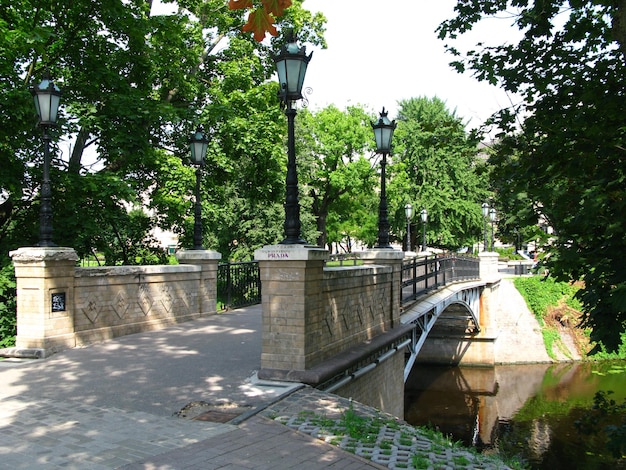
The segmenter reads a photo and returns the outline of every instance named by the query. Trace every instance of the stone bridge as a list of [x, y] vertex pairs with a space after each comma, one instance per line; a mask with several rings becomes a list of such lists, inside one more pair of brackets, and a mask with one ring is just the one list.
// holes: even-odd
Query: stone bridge
[[[470, 363], [491, 366], [494, 362], [492, 316], [489, 312], [491, 294], [498, 286], [497, 253], [481, 253], [470, 274], [461, 258], [455, 255], [427, 259], [406, 260], [403, 252], [390, 249], [359, 252], [362, 264], [357, 266], [327, 267], [329, 252], [323, 249], [298, 245], [266, 246], [256, 252], [262, 285], [262, 341], [260, 378], [304, 383], [348, 397], [398, 416], [403, 416], [403, 390], [406, 377], [416, 359], [448, 363]], [[56, 351], [113, 337], [162, 327], [216, 313], [217, 253], [203, 250], [179, 253], [179, 266], [77, 268], [75, 251], [68, 248], [34, 248], [12, 251], [16, 272], [18, 296], [18, 322], [17, 351], [43, 357]]]
[[[414, 278], [426, 286], [420, 290], [406, 280], [403, 252], [392, 250], [374, 250], [359, 254], [364, 265], [334, 268], [324, 267], [329, 252], [321, 249], [290, 245], [278, 245], [257, 250], [255, 256], [259, 261], [262, 285], [263, 339], [260, 379], [300, 382], [359, 401], [398, 416], [403, 416], [403, 388], [408, 373], [419, 354], [439, 362], [493, 365], [493, 330], [491, 322], [489, 299], [499, 284], [497, 273], [497, 253], [482, 253], [476, 262], [475, 280], [460, 283], [452, 274], [460, 267], [453, 258], [436, 260], [433, 265], [424, 265]], [[436, 339], [435, 348], [430, 347], [425, 340], [430, 336]], [[411, 290], [408, 303], [405, 293]], [[434, 328], [439, 324], [444, 325], [441, 330]]]

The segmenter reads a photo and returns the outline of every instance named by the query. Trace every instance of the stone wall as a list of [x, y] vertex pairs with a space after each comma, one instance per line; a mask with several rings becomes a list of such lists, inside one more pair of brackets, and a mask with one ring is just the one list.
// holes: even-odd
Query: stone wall
[[359, 402], [376, 408], [397, 417], [404, 418], [404, 382], [403, 378], [404, 366], [404, 354], [399, 353], [392, 356], [391, 358], [372, 369], [366, 374], [337, 389], [334, 393], [340, 396], [348, 398], [353, 398]]
[[392, 268], [379, 266], [375, 267], [353, 266], [354, 267], [324, 268], [320, 296], [320, 307], [310, 319], [312, 339], [309, 349], [311, 364], [316, 364], [333, 356], [354, 345], [368, 340], [390, 329], [392, 325], [391, 303], [389, 302], [392, 285]]
[[182, 252], [179, 257], [180, 265], [164, 266], [129, 266], [76, 268], [77, 255], [72, 248], [33, 247], [22, 248], [11, 253], [16, 271], [18, 328], [16, 342], [16, 350], [33, 351], [35, 356], [44, 357], [60, 350], [104, 340], [110, 338], [159, 328], [216, 313], [216, 285], [218, 253], [208, 251]]
[[[308, 370], [349, 348], [362, 342], [369, 340], [399, 324], [399, 303], [396, 298], [396, 272], [392, 266], [378, 265], [326, 268], [323, 264], [329, 253], [324, 249], [294, 245], [280, 245], [266, 247], [256, 252], [255, 257], [259, 262], [263, 292], [263, 339], [261, 363], [263, 369], [288, 372]], [[396, 252], [397, 263], [401, 263], [402, 253]]]
[[[267, 246], [254, 253], [259, 262], [263, 292], [263, 333], [260, 378], [301, 382], [314, 386], [330, 383], [350, 370], [350, 382], [337, 389], [336, 393], [400, 416], [403, 405], [402, 387], [403, 377], [404, 349], [394, 349], [383, 363], [371, 362], [410, 331], [399, 323], [399, 283], [403, 253], [391, 249], [367, 255], [367, 266], [325, 267], [324, 262], [328, 257], [328, 251], [319, 248], [294, 245]], [[362, 375], [357, 371], [367, 363], [372, 370]]]

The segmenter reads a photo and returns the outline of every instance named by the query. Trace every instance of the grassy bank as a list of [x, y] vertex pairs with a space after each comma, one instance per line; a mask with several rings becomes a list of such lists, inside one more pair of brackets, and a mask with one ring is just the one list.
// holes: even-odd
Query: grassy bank
[[524, 298], [529, 308], [540, 324], [544, 341], [548, 355], [554, 360], [558, 359], [559, 352], [569, 359], [573, 359], [570, 349], [565, 343], [563, 335], [567, 334], [575, 345], [580, 356], [584, 357], [590, 349], [587, 331], [578, 328], [581, 311], [581, 306], [575, 297], [576, 292], [580, 289], [578, 285], [554, 281], [551, 277], [534, 276], [530, 277], [519, 277], [514, 280], [515, 286]]
[[569, 356], [568, 349], [564, 342], [564, 337], [567, 335], [575, 345], [582, 358], [588, 358], [598, 360], [626, 359], [626, 332], [622, 332], [622, 345], [616, 353], [607, 353], [600, 344], [600, 352], [588, 357], [588, 353], [596, 346], [589, 339], [589, 330], [584, 329], [579, 326], [582, 313], [582, 306], [575, 296], [582, 286], [576, 283], [558, 282], [549, 277], [539, 276], [515, 278], [514, 282], [515, 286], [524, 298], [529, 308], [537, 319], [541, 327], [546, 349], [551, 358], [556, 360], [558, 351], [562, 352], [565, 356]]

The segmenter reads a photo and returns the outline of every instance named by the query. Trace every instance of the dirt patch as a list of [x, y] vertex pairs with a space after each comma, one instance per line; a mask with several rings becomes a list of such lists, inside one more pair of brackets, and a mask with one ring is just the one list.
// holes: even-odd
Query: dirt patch
[[175, 413], [175, 416], [186, 419], [201, 421], [205, 421], [221, 423], [225, 423], [239, 416], [252, 408], [250, 405], [240, 405], [233, 403], [225, 403], [213, 404], [202, 401], [198, 401], [189, 403], [179, 411]]
[[591, 348], [588, 336], [585, 334], [584, 330], [579, 327], [582, 313], [564, 304], [559, 305], [549, 308], [544, 320], [547, 326], [558, 331], [564, 344], [570, 352], [573, 357], [571, 359], [579, 359], [585, 357]]

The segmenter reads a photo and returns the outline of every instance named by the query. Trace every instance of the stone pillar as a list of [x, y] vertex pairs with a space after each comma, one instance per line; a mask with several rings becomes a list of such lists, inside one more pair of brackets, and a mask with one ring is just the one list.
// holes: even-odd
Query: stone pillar
[[45, 357], [58, 351], [75, 346], [74, 321], [74, 272], [78, 256], [72, 248], [54, 247], [24, 247], [9, 253], [14, 263], [17, 285], [17, 327], [16, 350], [36, 350], [35, 357]]
[[481, 332], [475, 337], [477, 346], [482, 339], [486, 352], [483, 353], [484, 357], [492, 357], [495, 363], [494, 343], [497, 338], [497, 329], [495, 326], [495, 321], [498, 302], [498, 297], [497, 295], [501, 277], [498, 271], [498, 252], [481, 252], [479, 255], [479, 273], [481, 281], [485, 281], [486, 283], [481, 293], [480, 300], [480, 318]]
[[497, 252], [482, 252], [478, 254], [479, 258], [479, 275], [481, 280], [491, 282], [501, 279], [498, 271], [498, 258], [499, 256]]
[[328, 251], [322, 248], [299, 245], [271, 245], [255, 251], [255, 258], [259, 263], [262, 288], [262, 339], [261, 368], [271, 375], [272, 371], [303, 371], [313, 366], [311, 356], [317, 350], [318, 338], [313, 332], [319, 330], [319, 325], [322, 320], [323, 311], [320, 301], [321, 284], [323, 277], [324, 262], [328, 257]]
[[398, 250], [388, 249], [374, 249], [359, 253], [364, 265], [373, 265], [390, 266], [393, 270], [393, 278], [389, 300], [391, 303], [391, 316], [386, 327], [391, 328], [400, 325], [401, 301], [402, 267], [402, 262], [404, 258], [404, 252]]
[[176, 257], [179, 263], [200, 266], [201, 269], [199, 282], [198, 301], [198, 313], [201, 315], [211, 315], [217, 312], [216, 304], [217, 298], [217, 273], [219, 261], [221, 258], [221, 253], [211, 250], [181, 250], [176, 253]]

